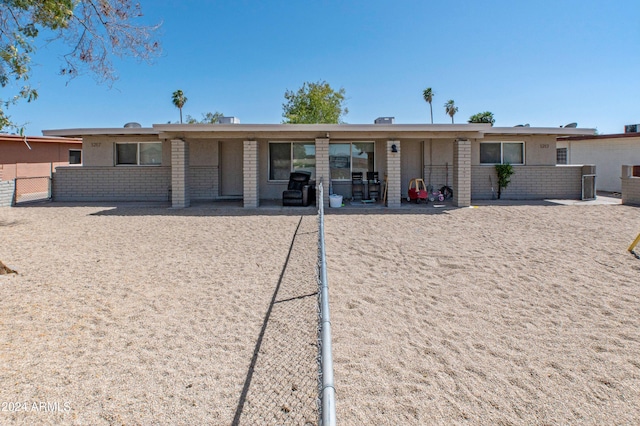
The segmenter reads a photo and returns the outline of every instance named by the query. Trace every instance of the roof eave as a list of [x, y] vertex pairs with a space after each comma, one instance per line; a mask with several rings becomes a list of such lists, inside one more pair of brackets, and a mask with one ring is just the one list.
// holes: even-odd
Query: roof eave
[[494, 134], [499, 135], [544, 135], [567, 136], [572, 136], [591, 135], [595, 134], [596, 129], [582, 128], [537, 127], [536, 127], [492, 127], [491, 129], [485, 132], [485, 135], [490, 135]]
[[79, 138], [85, 136], [103, 136], [134, 135], [159, 135], [158, 131], [152, 128], [77, 128], [75, 129], [65, 129], [43, 130], [42, 132], [44, 136], [73, 137]]

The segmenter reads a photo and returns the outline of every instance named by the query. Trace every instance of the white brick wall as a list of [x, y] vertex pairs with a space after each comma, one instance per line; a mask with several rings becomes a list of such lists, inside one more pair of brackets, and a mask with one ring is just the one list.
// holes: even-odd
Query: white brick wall
[[640, 177], [636, 177], [632, 176], [632, 170], [633, 166], [623, 165], [622, 168], [621, 191], [622, 189], [622, 204], [629, 205], [640, 205]]
[[0, 207], [8, 207], [13, 205], [14, 192], [15, 188], [15, 180], [11, 180], [7, 181], [0, 181]]
[[171, 199], [172, 207], [177, 208], [182, 208], [190, 206], [189, 179], [189, 146], [188, 142], [179, 139], [171, 140], [171, 186], [172, 190]]
[[[581, 195], [583, 166], [513, 166], [514, 174], [510, 177], [511, 181], [507, 188], [502, 190], [501, 199], [543, 199], [548, 198], [571, 199], [580, 199]], [[472, 176], [471, 195], [472, 199], [492, 199], [490, 176], [492, 177], [495, 194], [498, 192], [496, 171], [494, 166], [472, 166]]]
[[[401, 186], [401, 145], [399, 140], [388, 140], [386, 146], [386, 154], [387, 162], [386, 166], [387, 174], [387, 206], [391, 208], [396, 208], [401, 206], [402, 193]], [[397, 153], [392, 152], [392, 145], [396, 144]]]
[[169, 196], [169, 189], [171, 182], [171, 169], [167, 167], [83, 167], [58, 167], [53, 175], [53, 188], [52, 196], [54, 201], [167, 201]]
[[453, 200], [453, 205], [460, 207], [468, 207], [471, 203], [471, 184], [472, 180], [471, 165], [471, 142], [468, 140], [456, 140], [454, 144], [453, 177], [453, 188], [454, 193]]
[[258, 170], [259, 155], [258, 142], [254, 140], [255, 141], [244, 141], [243, 150], [243, 171], [244, 175], [243, 182], [243, 206], [249, 208], [257, 208], [259, 205], [259, 168]]
[[218, 166], [190, 166], [189, 171], [189, 178], [191, 199], [196, 200], [216, 200], [219, 196], [219, 170]]

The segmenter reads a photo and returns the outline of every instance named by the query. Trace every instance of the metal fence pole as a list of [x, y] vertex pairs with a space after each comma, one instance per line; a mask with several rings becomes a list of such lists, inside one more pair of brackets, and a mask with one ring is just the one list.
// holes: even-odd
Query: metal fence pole
[[321, 303], [320, 307], [321, 313], [321, 358], [322, 380], [322, 395], [321, 424], [324, 426], [336, 426], [335, 394], [332, 353], [331, 334], [331, 329], [328, 292], [328, 283], [326, 263], [324, 228], [324, 221], [323, 184], [321, 179], [319, 186], [319, 196], [318, 200], [319, 204], [319, 235], [320, 257], [320, 285]]

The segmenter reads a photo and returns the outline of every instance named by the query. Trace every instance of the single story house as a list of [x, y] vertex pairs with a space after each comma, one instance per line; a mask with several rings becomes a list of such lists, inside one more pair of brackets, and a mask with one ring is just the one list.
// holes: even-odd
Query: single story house
[[557, 154], [558, 164], [595, 164], [597, 171], [597, 189], [605, 191], [622, 192], [621, 177], [621, 165], [640, 165], [640, 132], [630, 132], [621, 134], [568, 136], [559, 137], [557, 141]]
[[[256, 208], [264, 200], [279, 200], [287, 186], [290, 171], [309, 170], [316, 182], [322, 181], [335, 193], [351, 198], [351, 173], [373, 171], [386, 179], [387, 207], [398, 207], [407, 196], [409, 180], [419, 178], [436, 188], [446, 185], [453, 189], [453, 205], [469, 207], [472, 199], [490, 199], [496, 183], [495, 164], [511, 163], [516, 171], [502, 197], [508, 199], [580, 198], [582, 194], [583, 176], [594, 173], [593, 166], [556, 166], [556, 141], [559, 136], [582, 136], [595, 134], [593, 129], [564, 128], [496, 127], [486, 124], [156, 124], [150, 127], [60, 129], [44, 131], [45, 136], [82, 137], [83, 167], [57, 167], [53, 181], [54, 200], [83, 201], [170, 200], [174, 208], [187, 207], [192, 200], [242, 199], [245, 207]], [[325, 202], [328, 206], [329, 191], [325, 191]]]
[[59, 165], [82, 164], [82, 140], [78, 138], [31, 136], [23, 136], [11, 134], [0, 134], [0, 180], [11, 180], [17, 177], [24, 177], [47, 176], [51, 173], [52, 169]]

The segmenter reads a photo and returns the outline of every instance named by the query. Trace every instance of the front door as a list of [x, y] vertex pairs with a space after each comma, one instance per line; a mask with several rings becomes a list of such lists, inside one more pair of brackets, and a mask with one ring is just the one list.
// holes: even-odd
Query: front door
[[219, 146], [220, 170], [220, 195], [223, 197], [242, 197], [243, 193], [243, 145], [242, 141], [221, 141]]
[[422, 141], [402, 141], [401, 148], [401, 178], [402, 198], [405, 199], [408, 195], [408, 185], [410, 180], [414, 178], [423, 178], [423, 164], [422, 160], [423, 156], [422, 149]]

